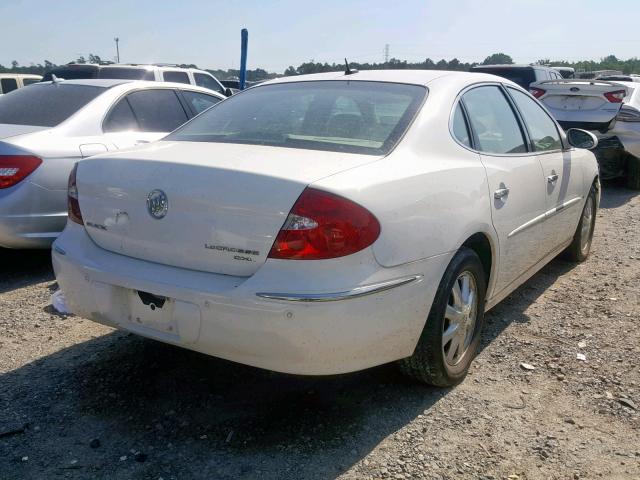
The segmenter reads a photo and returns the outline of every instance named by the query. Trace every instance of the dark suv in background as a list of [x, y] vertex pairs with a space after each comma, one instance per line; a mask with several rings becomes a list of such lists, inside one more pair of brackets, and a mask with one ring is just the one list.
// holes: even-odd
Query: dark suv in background
[[492, 74], [511, 80], [525, 89], [528, 90], [531, 83], [539, 81], [561, 79], [563, 78], [560, 72], [554, 68], [538, 65], [478, 65], [470, 69], [471, 72], [476, 72]]

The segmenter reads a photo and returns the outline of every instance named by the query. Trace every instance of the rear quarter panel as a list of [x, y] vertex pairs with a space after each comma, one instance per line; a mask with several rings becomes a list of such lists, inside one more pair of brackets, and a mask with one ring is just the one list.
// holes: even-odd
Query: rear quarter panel
[[383, 159], [318, 181], [313, 185], [352, 199], [370, 210], [381, 223], [381, 235], [372, 247], [376, 258], [382, 266], [390, 267], [454, 251], [476, 232], [485, 233], [494, 246], [495, 232], [492, 225], [489, 194], [485, 171], [478, 154], [464, 148], [453, 139], [449, 131], [449, 122], [455, 97], [459, 90], [455, 88], [440, 95], [431, 94], [411, 127], [394, 151]]

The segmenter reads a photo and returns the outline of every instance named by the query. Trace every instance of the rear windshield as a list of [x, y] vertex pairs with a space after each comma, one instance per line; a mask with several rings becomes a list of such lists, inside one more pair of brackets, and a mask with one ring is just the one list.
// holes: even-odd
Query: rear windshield
[[0, 96], [0, 124], [12, 124], [51, 127], [55, 126], [68, 118], [107, 89], [101, 87], [80, 85], [48, 84], [35, 84], [27, 88], [19, 89], [6, 95]]
[[471, 71], [496, 75], [512, 81], [522, 87], [528, 90], [531, 83], [536, 81], [535, 73], [533, 69], [527, 68], [475, 68]]
[[167, 137], [170, 140], [249, 144], [380, 155], [388, 153], [403, 135], [418, 109], [426, 93], [426, 88], [421, 86], [390, 83], [357, 81], [314, 81], [267, 85], [253, 88], [219, 103]]
[[79, 66], [75, 67], [59, 67], [45, 73], [43, 77], [43, 81], [52, 81], [52, 74], [56, 76], [59, 79], [71, 80], [74, 79], [89, 79], [96, 78], [98, 67], [96, 66]]
[[107, 79], [121, 79], [144, 80], [154, 80], [155, 78], [153, 71], [142, 68], [107, 67], [101, 67], [98, 74], [98, 78]]

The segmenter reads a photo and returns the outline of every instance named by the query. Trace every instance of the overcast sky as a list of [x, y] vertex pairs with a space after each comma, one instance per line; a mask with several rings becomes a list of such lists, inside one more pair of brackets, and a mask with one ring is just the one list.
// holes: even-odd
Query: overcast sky
[[114, 36], [120, 37], [121, 61], [139, 63], [151, 62], [194, 63], [203, 68], [238, 68], [240, 28], [249, 29], [249, 68], [260, 67], [281, 73], [289, 64], [296, 66], [305, 61], [340, 62], [345, 56], [356, 62], [383, 61], [384, 44], [389, 44], [390, 56], [411, 61], [457, 57], [460, 61], [480, 61], [490, 54], [501, 51], [512, 56], [515, 61], [529, 63], [541, 58], [577, 60], [598, 58], [612, 54], [624, 59], [640, 55], [638, 20], [640, 16], [640, 0], [617, 0], [611, 9], [601, 0], [421, 0], [316, 0], [179, 0], [0, 0], [0, 64], [7, 66], [15, 59], [22, 65], [50, 60], [55, 63], [64, 63], [91, 52], [111, 61], [115, 55]]

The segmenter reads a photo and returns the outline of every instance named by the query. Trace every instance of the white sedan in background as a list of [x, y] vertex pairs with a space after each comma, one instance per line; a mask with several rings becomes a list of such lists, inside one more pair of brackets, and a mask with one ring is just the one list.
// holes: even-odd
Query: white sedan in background
[[[640, 84], [629, 76], [630, 81], [609, 81], [612, 77], [604, 77], [608, 79], [545, 81], [532, 84], [530, 88], [531, 93], [539, 99], [564, 128], [580, 128], [590, 131], [598, 137], [599, 145], [595, 151], [600, 167], [600, 175], [602, 179], [625, 177], [630, 188], [640, 190]], [[612, 76], [617, 79], [625, 76]]]
[[0, 97], [0, 247], [19, 248], [48, 248], [65, 226], [67, 213], [66, 191], [69, 174], [75, 162], [95, 154], [127, 148], [159, 139], [202, 111], [226, 97], [207, 89], [183, 84], [120, 80], [58, 80], [54, 82], [38, 83]]
[[72, 311], [80, 316], [155, 339], [246, 364], [284, 372], [319, 375], [349, 372], [400, 359], [403, 371], [422, 381], [443, 387], [463, 380], [478, 346], [485, 311], [492, 307], [563, 250], [580, 262], [589, 254], [599, 198], [598, 169], [591, 152], [571, 146], [592, 147], [598, 142], [590, 133], [572, 129], [566, 135], [538, 102], [514, 83], [485, 74], [402, 70], [334, 73], [284, 78], [263, 84], [214, 106], [161, 141], [139, 150], [103, 155], [79, 162], [70, 177], [68, 226], [52, 246], [56, 277]]

